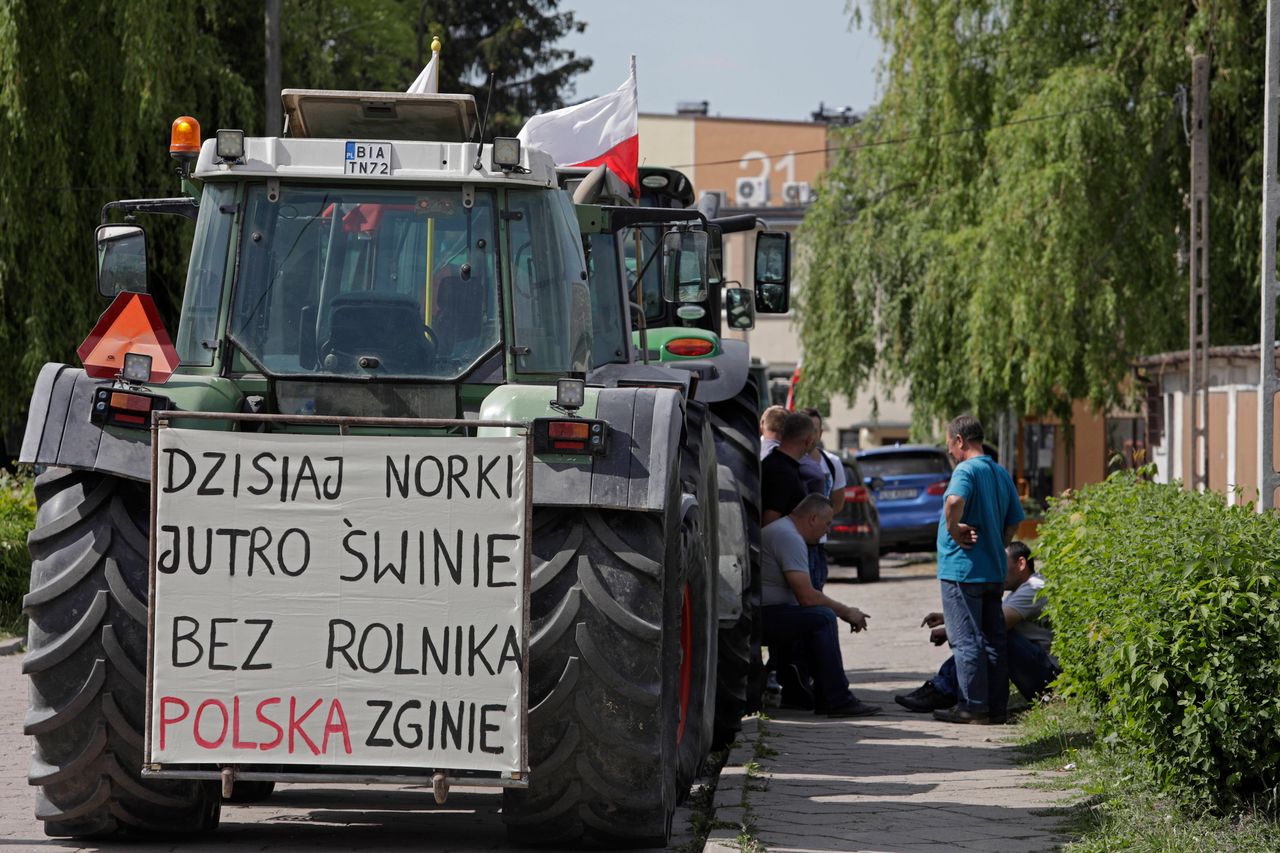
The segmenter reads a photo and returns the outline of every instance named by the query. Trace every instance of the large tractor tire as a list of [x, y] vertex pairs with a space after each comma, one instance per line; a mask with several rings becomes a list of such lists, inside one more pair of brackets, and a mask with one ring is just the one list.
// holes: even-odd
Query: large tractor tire
[[732, 742], [740, 730], [742, 716], [760, 711], [765, 678], [761, 649], [762, 629], [760, 614], [760, 529], [761, 511], [759, 449], [759, 390], [752, 376], [735, 397], [709, 406], [718, 461], [732, 471], [739, 488], [750, 549], [750, 583], [743, 593], [742, 614], [734, 624], [720, 628], [718, 642], [719, 655], [717, 673], [716, 725], [713, 744], [717, 749]]
[[50, 836], [99, 837], [186, 833], [213, 829], [219, 821], [220, 793], [216, 783], [141, 778], [145, 716], [148, 586], [147, 566], [149, 497], [146, 485], [110, 476], [52, 468], [36, 480], [37, 522], [27, 542], [33, 559], [30, 588], [23, 607], [30, 620], [28, 649], [21, 668], [30, 678], [30, 704], [23, 730], [35, 740], [28, 780], [37, 787], [36, 814]]
[[528, 737], [530, 788], [505, 790], [503, 811], [510, 839], [520, 844], [567, 845], [585, 838], [607, 847], [666, 843], [675, 806], [701, 760], [693, 741], [712, 711], [706, 704], [713, 663], [712, 574], [703, 550], [700, 512], [674, 491], [666, 513], [540, 508], [534, 511]]

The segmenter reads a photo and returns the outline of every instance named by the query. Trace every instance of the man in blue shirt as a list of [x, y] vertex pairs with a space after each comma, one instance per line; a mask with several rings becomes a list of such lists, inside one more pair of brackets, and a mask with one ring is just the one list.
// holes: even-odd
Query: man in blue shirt
[[1011, 542], [1023, 515], [1015, 486], [1008, 472], [986, 454], [982, 446], [984, 435], [980, 421], [969, 415], [960, 415], [947, 425], [947, 450], [957, 463], [946, 491], [937, 536], [938, 571], [944, 615], [956, 665], [958, 700], [953, 708], [935, 710], [934, 717], [944, 722], [981, 724], [1004, 721], [1007, 715], [1008, 689], [1005, 626], [1001, 600], [1007, 567], [1005, 547]]

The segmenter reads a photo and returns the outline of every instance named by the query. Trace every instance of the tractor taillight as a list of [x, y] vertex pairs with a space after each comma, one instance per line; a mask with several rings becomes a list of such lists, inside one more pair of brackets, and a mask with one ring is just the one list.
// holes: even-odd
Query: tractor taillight
[[91, 422], [102, 425], [146, 429], [150, 427], [152, 411], [163, 411], [172, 407], [167, 397], [139, 391], [123, 390], [111, 385], [103, 385], [95, 389], [90, 417]]
[[691, 357], [697, 357], [709, 355], [714, 351], [715, 346], [713, 342], [700, 338], [676, 338], [666, 343], [664, 348], [670, 353], [678, 356]]
[[590, 419], [566, 418], [562, 419], [538, 418], [533, 423], [534, 453], [585, 453], [601, 455], [607, 451], [608, 425], [603, 421]]
[[199, 122], [195, 118], [188, 116], [181, 116], [172, 122], [171, 131], [170, 153], [172, 157], [180, 159], [192, 159], [198, 156], [201, 143]]

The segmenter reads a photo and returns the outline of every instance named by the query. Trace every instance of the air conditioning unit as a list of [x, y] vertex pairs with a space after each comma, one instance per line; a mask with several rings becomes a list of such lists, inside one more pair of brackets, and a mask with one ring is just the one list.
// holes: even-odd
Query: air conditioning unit
[[809, 182], [803, 181], [784, 182], [782, 189], [783, 203], [790, 206], [797, 206], [809, 204], [814, 200], [815, 195], [811, 189]]
[[735, 202], [738, 207], [758, 207], [765, 206], [768, 201], [769, 184], [767, 178], [744, 178], [737, 179], [735, 190]]

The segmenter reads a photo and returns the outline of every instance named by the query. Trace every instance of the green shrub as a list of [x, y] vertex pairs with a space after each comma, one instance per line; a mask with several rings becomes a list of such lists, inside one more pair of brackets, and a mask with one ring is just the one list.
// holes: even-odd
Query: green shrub
[[35, 509], [32, 478], [24, 475], [14, 476], [0, 471], [0, 634], [25, 634], [25, 619], [21, 614], [22, 598], [28, 588], [30, 560], [26, 542], [28, 534], [35, 522]]
[[1086, 487], [1069, 500], [1057, 502], [1039, 533], [1038, 560], [1050, 584], [1048, 612], [1055, 628], [1055, 651], [1064, 670], [1059, 685], [1097, 710], [1108, 740], [1134, 750], [1150, 763], [1160, 784], [1196, 803], [1222, 810], [1275, 791], [1280, 773], [1280, 683], [1280, 515], [1256, 512], [1252, 505], [1228, 507], [1222, 495], [1189, 493], [1178, 486], [1148, 483], [1131, 472], [1118, 472], [1104, 483]]

